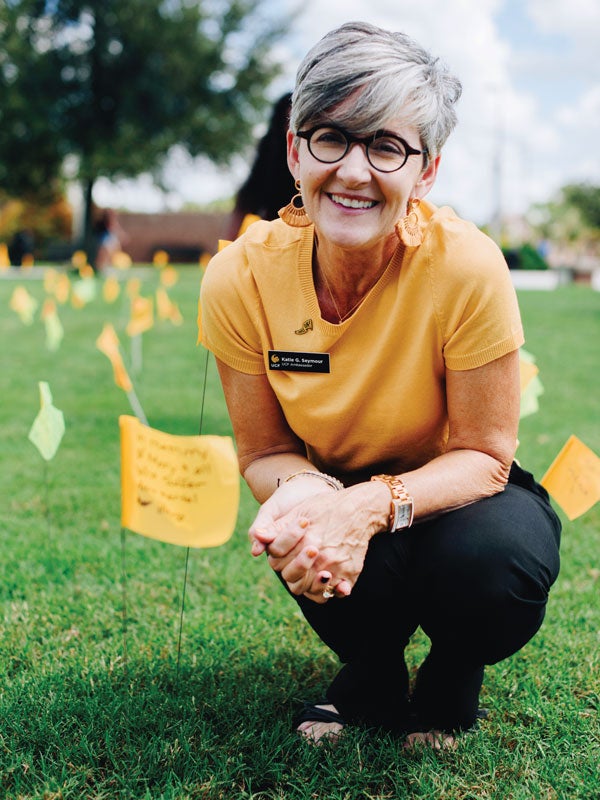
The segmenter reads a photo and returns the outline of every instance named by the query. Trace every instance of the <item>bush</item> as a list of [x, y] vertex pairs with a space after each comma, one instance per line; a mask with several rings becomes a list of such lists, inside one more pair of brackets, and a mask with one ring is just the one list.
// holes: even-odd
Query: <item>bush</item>
[[510, 270], [511, 269], [532, 270], [545, 270], [549, 269], [549, 265], [540, 253], [530, 243], [526, 243], [517, 248], [508, 248], [502, 250]]

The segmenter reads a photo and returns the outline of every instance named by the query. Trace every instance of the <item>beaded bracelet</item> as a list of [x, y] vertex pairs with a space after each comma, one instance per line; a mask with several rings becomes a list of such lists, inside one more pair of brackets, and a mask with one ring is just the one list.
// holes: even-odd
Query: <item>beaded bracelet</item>
[[335, 478], [322, 472], [305, 469], [294, 473], [285, 478], [283, 482], [286, 483], [297, 477], [300, 477], [305, 475], [317, 477], [322, 480], [337, 491], [345, 488], [342, 482]]

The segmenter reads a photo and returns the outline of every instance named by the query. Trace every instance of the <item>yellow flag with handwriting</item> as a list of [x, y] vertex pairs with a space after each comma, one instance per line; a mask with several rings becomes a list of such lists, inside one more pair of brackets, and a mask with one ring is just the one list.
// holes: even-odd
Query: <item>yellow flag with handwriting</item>
[[231, 437], [209, 435], [183, 436], [171, 435], [144, 425], [134, 416], [122, 415], [119, 419], [121, 439], [121, 523], [123, 527], [147, 537], [182, 546], [202, 548], [219, 546], [228, 541], [234, 531], [238, 513], [240, 488], [237, 458]]
[[557, 456], [540, 482], [564, 511], [569, 519], [573, 520], [582, 515], [600, 500], [600, 458], [580, 440], [572, 434]]

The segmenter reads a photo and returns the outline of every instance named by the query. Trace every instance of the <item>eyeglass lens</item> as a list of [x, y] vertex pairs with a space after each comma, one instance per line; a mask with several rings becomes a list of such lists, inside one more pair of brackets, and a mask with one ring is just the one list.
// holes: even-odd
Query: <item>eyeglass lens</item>
[[[406, 162], [408, 155], [405, 143], [395, 136], [380, 134], [365, 142], [367, 159], [374, 168], [380, 171], [387, 172], [394, 171], [402, 167]], [[316, 159], [325, 163], [333, 163], [343, 158], [349, 149], [352, 142], [357, 140], [347, 136], [342, 130], [329, 127], [322, 127], [313, 131], [308, 141], [309, 150]]]

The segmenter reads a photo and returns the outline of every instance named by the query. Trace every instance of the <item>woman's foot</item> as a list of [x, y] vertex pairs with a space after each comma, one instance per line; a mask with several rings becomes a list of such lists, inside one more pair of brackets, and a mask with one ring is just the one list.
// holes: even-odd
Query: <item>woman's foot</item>
[[413, 749], [419, 746], [430, 747], [436, 750], [454, 750], [457, 746], [457, 741], [454, 735], [437, 730], [423, 732], [415, 732], [407, 735], [404, 747], [406, 749]]
[[336, 740], [344, 728], [344, 722], [334, 705], [330, 704], [320, 704], [311, 706], [307, 705], [298, 717], [299, 723], [296, 728], [299, 733], [314, 744], [319, 744], [326, 740]]

